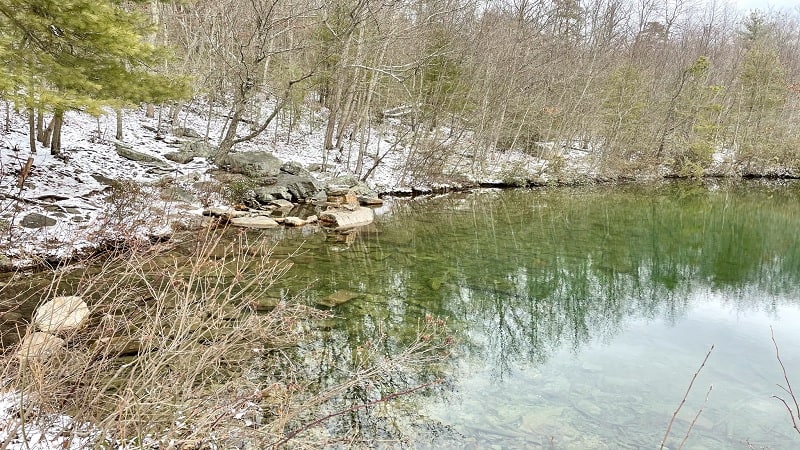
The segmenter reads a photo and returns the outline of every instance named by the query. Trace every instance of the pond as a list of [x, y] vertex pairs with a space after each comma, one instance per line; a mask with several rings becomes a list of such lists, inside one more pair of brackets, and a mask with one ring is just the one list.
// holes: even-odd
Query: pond
[[457, 343], [454, 358], [447, 363], [448, 387], [419, 400], [414, 407], [419, 420], [436, 426], [417, 426], [410, 447], [604, 449], [658, 448], [673, 414], [708, 351], [715, 346], [674, 422], [666, 448], [677, 449], [694, 420], [685, 449], [756, 448], [794, 448], [800, 441], [785, 407], [773, 395], [791, 399], [777, 384], [785, 384], [770, 335], [773, 329], [789, 377], [800, 388], [800, 213], [800, 183], [747, 183], [707, 185], [678, 183], [478, 192], [404, 201], [378, 211], [377, 223], [334, 241], [309, 235], [300, 252], [292, 257], [296, 265], [277, 288], [313, 302], [339, 291], [353, 292], [357, 298], [333, 308], [338, 318], [326, 344], [335, 349], [358, 345], [386, 332], [389, 351], [413, 334], [426, 314], [446, 318]]

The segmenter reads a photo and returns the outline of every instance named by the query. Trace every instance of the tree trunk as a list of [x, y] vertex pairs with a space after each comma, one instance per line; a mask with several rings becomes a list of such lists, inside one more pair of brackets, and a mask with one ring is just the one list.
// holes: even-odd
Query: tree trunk
[[30, 153], [32, 154], [36, 153], [36, 124], [35, 113], [32, 108], [28, 110], [29, 134], [29, 139]]
[[121, 108], [117, 108], [115, 112], [116, 112], [116, 128], [115, 139], [119, 141], [123, 141], [123, 113]]
[[236, 107], [230, 121], [224, 137], [219, 144], [218, 151], [214, 158], [215, 163], [217, 163], [231, 151], [236, 135], [239, 121], [240, 122], [245, 109], [245, 105], [240, 103]]
[[40, 107], [37, 112], [36, 123], [36, 139], [40, 142], [42, 142], [44, 138], [44, 128], [43, 124], [44, 120], [43, 113]]
[[[43, 135], [42, 144], [44, 148], [50, 147], [51, 139], [53, 130], [53, 126], [54, 122], [52, 119], [48, 124], [48, 125], [45, 129]], [[99, 137], [99, 132], [98, 135]]]
[[5, 116], [4, 131], [6, 132], [10, 132], [11, 127], [10, 120], [10, 105], [8, 101], [6, 101], [5, 104]]
[[155, 114], [154, 105], [149, 103], [146, 106], [146, 112], [145, 114], [147, 118], [154, 118], [155, 116]]
[[176, 102], [171, 105], [169, 115], [171, 123], [173, 127], [177, 127], [178, 123], [179, 115], [182, 108], [183, 104], [182, 102]]
[[61, 149], [61, 130], [63, 122], [63, 117], [64, 111], [57, 109], [54, 112], [53, 118], [51, 123], [52, 127], [51, 155], [56, 156], [60, 155]]

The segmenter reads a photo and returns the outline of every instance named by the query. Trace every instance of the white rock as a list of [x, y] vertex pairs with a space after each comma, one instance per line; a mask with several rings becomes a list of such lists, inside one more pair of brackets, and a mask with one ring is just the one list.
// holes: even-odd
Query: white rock
[[53, 355], [63, 348], [65, 341], [58, 337], [48, 333], [42, 332], [34, 332], [24, 337], [15, 355], [20, 359], [26, 361], [32, 359], [45, 359]]
[[374, 214], [372, 209], [364, 207], [356, 207], [351, 210], [349, 209], [339, 209], [326, 211], [320, 214], [319, 220], [340, 228], [347, 228], [366, 225], [372, 222], [374, 218]]
[[280, 225], [274, 220], [268, 217], [260, 216], [256, 216], [254, 217], [242, 217], [234, 218], [230, 220], [230, 224], [236, 226], [248, 228], [264, 229], [269, 228], [274, 228]]
[[66, 296], [64, 297], [57, 297], [39, 306], [36, 310], [33, 317], [33, 321], [40, 331], [47, 333], [68, 330], [80, 327], [85, 321], [89, 314], [89, 309], [86, 303], [78, 296]]
[[295, 227], [300, 227], [308, 223], [304, 220], [294, 216], [290, 216], [285, 218], [284, 223], [285, 225]]

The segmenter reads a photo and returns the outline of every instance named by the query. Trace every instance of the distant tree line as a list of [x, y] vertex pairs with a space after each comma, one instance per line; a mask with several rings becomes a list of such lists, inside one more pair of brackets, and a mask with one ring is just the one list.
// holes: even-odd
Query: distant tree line
[[[725, 4], [695, 0], [412, 0], [408, 1], [362, 0], [196, 0], [179, 2], [91, 0], [0, 0], [0, 95], [19, 109], [29, 110], [32, 130], [44, 137], [43, 113], [58, 125], [64, 110], [79, 109], [98, 114], [101, 106], [121, 107], [146, 104], [170, 108], [164, 119], [176, 125], [182, 107], [202, 98], [210, 120], [222, 120], [226, 126], [220, 136], [205, 136], [219, 141], [221, 153], [272, 128], [288, 138], [303, 118], [323, 133], [326, 158], [345, 162], [358, 176], [366, 177], [387, 153], [401, 147], [412, 149], [405, 168], [410, 175], [435, 175], [453, 155], [479, 162], [487, 149], [517, 150], [557, 162], [566, 148], [590, 152], [601, 174], [617, 175], [660, 168], [680, 176], [700, 176], [711, 165], [713, 153], [723, 148], [742, 174], [800, 169], [800, 10], [737, 12]], [[394, 127], [389, 140], [387, 123]]]

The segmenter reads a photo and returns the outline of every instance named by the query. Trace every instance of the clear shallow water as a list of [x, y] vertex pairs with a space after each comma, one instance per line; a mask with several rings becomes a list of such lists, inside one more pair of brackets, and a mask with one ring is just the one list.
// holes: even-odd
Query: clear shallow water
[[704, 407], [684, 449], [749, 448], [796, 448], [800, 442], [782, 405], [771, 397], [783, 381], [769, 336], [773, 326], [789, 376], [800, 380], [800, 185], [745, 184], [712, 187], [678, 184], [487, 192], [397, 203], [372, 226], [346, 238], [310, 236], [282, 288], [292, 294], [307, 286], [303, 294], [312, 301], [340, 290], [356, 292], [360, 297], [334, 309], [341, 318], [330, 336], [331, 358], [348, 359], [345, 349], [374, 338], [379, 328], [389, 333], [388, 349], [409, 339], [426, 313], [447, 317], [458, 342], [455, 359], [448, 367], [452, 381], [445, 392], [424, 398], [418, 406], [423, 416], [451, 431], [434, 436], [419, 432], [412, 447], [605, 449], [658, 448], [670, 418], [711, 344], [716, 346], [675, 423], [667, 448], [677, 448], [698, 409]]

